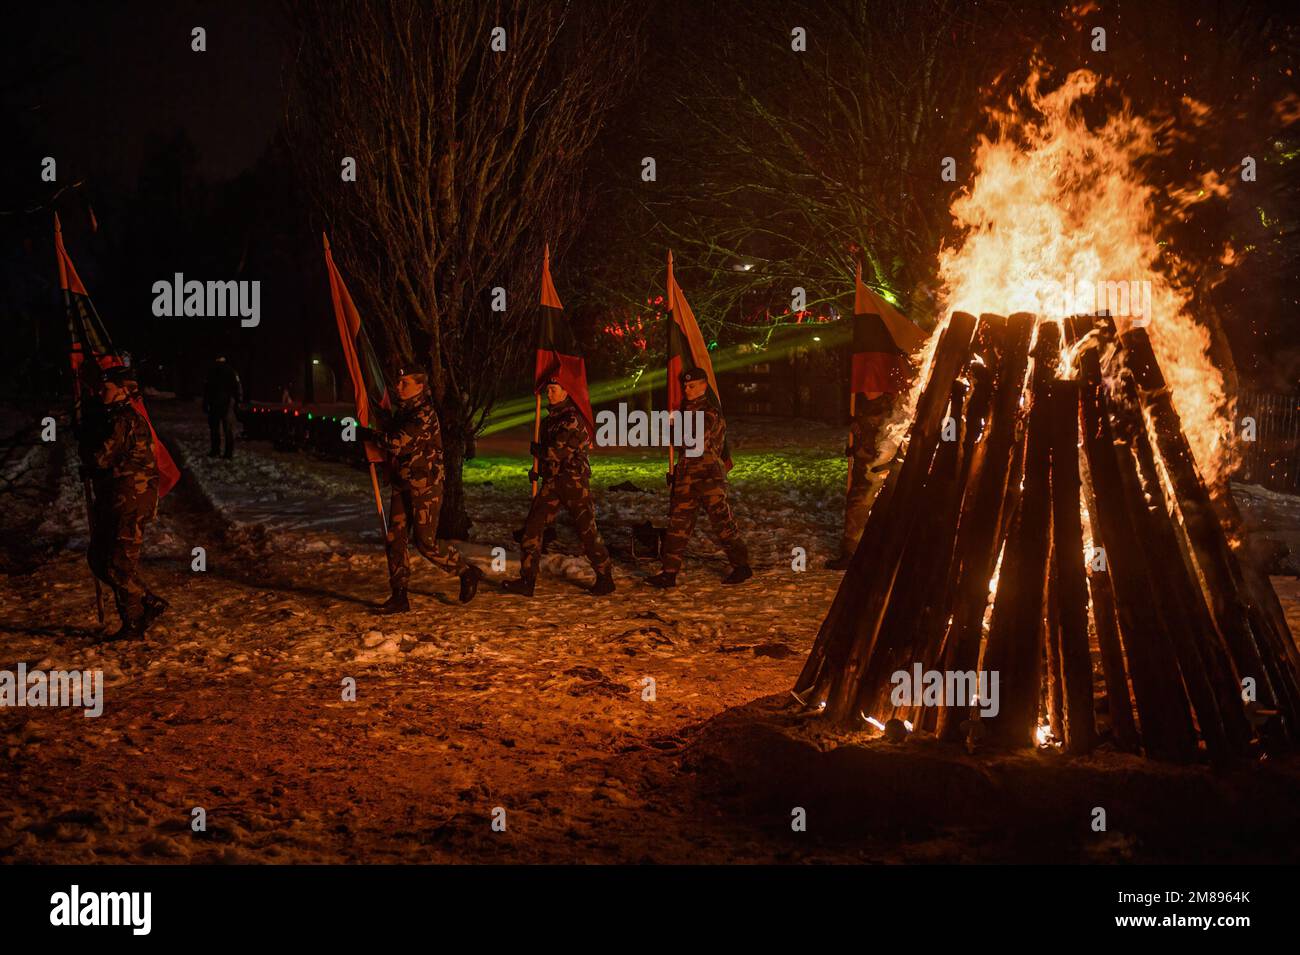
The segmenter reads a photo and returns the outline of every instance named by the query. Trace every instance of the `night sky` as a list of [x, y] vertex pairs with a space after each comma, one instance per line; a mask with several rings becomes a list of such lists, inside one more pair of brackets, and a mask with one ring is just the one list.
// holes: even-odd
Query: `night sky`
[[[132, 182], [148, 143], [183, 128], [199, 149], [201, 173], [212, 179], [228, 178], [249, 167], [264, 150], [281, 116], [280, 79], [285, 48], [276, 20], [276, 4], [246, 0], [183, 2], [86, 3], [54, 2], [27, 6], [21, 15], [30, 18], [27, 28], [8, 31], [5, 78], [31, 74], [42, 78], [30, 87], [28, 99], [39, 101], [45, 116], [40, 133], [73, 175], [88, 172]], [[192, 52], [190, 32], [196, 25], [207, 29], [207, 53]]]

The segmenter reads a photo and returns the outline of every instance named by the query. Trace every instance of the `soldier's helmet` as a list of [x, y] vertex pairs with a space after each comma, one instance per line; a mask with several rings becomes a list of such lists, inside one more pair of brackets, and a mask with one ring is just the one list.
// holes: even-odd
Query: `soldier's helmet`
[[120, 387], [137, 384], [137, 377], [133, 370], [123, 365], [119, 365], [104, 369], [101, 373], [101, 379], [106, 383], [110, 383]]
[[414, 376], [422, 383], [427, 383], [427, 373], [424, 368], [414, 361], [403, 360], [395, 363], [392, 367], [393, 375], [394, 380], [408, 376]]

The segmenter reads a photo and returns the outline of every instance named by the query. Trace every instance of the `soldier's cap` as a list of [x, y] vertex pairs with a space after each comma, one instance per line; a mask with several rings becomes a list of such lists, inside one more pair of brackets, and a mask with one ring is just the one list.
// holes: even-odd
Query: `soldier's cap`
[[701, 368], [695, 367], [684, 370], [680, 375], [680, 379], [683, 384], [693, 381], [707, 380], [707, 373]]
[[106, 383], [111, 383], [119, 386], [129, 382], [134, 383], [136, 380], [136, 376], [132, 369], [121, 365], [106, 368], [102, 372], [102, 380]]
[[418, 378], [422, 382], [427, 382], [427, 373], [420, 367], [413, 363], [398, 363], [394, 368], [394, 378], [396, 379], [408, 376], [413, 376]]
[[555, 376], [550, 376], [542, 381], [538, 387], [538, 392], [543, 392], [548, 387], [552, 385], [559, 386], [563, 388], [563, 384], [559, 378]]

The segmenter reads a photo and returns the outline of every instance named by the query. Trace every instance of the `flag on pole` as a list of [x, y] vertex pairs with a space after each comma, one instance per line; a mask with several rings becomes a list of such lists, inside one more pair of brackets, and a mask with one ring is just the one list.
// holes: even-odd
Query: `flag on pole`
[[[325, 258], [330, 284], [331, 296], [345, 361], [352, 381], [357, 423], [364, 428], [374, 428], [372, 407], [391, 408], [391, 403], [381, 365], [366, 333], [352, 298], [333, 259], [328, 237], [322, 232]], [[367, 460], [373, 464], [385, 461], [384, 452], [369, 442], [364, 442]]]
[[[98, 390], [102, 370], [126, 364], [114, 349], [106, 330], [64, 246], [59, 218], [55, 214], [55, 242], [60, 284], [64, 297], [70, 337], [70, 360], [74, 381], [74, 398], [79, 404], [81, 389]], [[159, 499], [163, 497], [179, 482], [180, 472], [164, 444], [159, 440], [141, 396], [135, 392], [130, 403], [149, 425], [154, 444], [156, 464], [159, 475]]]
[[883, 393], [897, 393], [905, 389], [910, 368], [907, 356], [927, 340], [925, 334], [862, 281], [862, 270], [860, 262], [856, 270], [852, 349], [851, 393], [863, 392], [871, 398]]
[[[674, 276], [672, 252], [668, 251], [667, 300], [669, 312], [667, 335], [667, 380], [668, 412], [680, 411], [685, 398], [680, 378], [682, 372], [695, 368], [704, 370], [708, 383], [707, 399], [720, 411], [720, 394], [709, 354], [692, 310]], [[724, 446], [723, 461], [728, 471], [733, 465], [728, 446]]]
[[571, 325], [563, 313], [563, 307], [554, 286], [549, 265], [549, 244], [544, 251], [540, 298], [541, 314], [535, 361], [535, 388], [540, 389], [549, 378], [555, 377], [573, 400], [581, 413], [589, 433], [594, 437], [595, 431], [594, 418], [590, 402], [584, 358]]

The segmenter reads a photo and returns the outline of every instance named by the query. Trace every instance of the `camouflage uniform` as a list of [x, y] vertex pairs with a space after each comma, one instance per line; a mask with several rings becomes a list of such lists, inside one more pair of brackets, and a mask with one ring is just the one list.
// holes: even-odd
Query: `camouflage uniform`
[[562, 504], [570, 513], [588, 559], [599, 576], [611, 574], [612, 562], [597, 528], [589, 485], [591, 471], [589, 461], [590, 436], [577, 405], [569, 398], [550, 408], [541, 428], [538, 445], [539, 488], [531, 502], [521, 541], [521, 578], [528, 580], [536, 579], [545, 529], [554, 521]]
[[141, 577], [138, 568], [145, 525], [153, 519], [157, 510], [159, 478], [151, 428], [146, 420], [132, 405], [125, 397], [106, 406], [105, 411], [83, 434], [80, 449], [82, 464], [91, 479], [94, 499], [93, 524], [87, 559], [93, 574], [111, 588], [124, 627], [141, 629], [145, 622], [145, 597], [156, 600]]
[[678, 456], [673, 473], [669, 509], [669, 525], [663, 544], [662, 569], [665, 574], [676, 574], [680, 569], [687, 544], [693, 532], [700, 505], [707, 513], [713, 530], [733, 567], [748, 567], [748, 550], [741, 539], [726, 496], [726, 473], [722, 458], [726, 426], [721, 413], [704, 397], [685, 401], [682, 408], [683, 415], [704, 411], [704, 450], [699, 457]]
[[844, 527], [840, 545], [840, 557], [851, 557], [861, 539], [876, 491], [876, 483], [871, 479], [870, 466], [877, 454], [876, 439], [887, 400], [883, 397], [859, 403], [852, 421], [845, 453], [849, 460], [850, 475], [846, 499]]
[[386, 546], [390, 583], [394, 593], [405, 590], [410, 575], [406, 549], [413, 520], [416, 549], [428, 560], [447, 574], [459, 574], [469, 566], [451, 544], [440, 544], [436, 537], [445, 473], [439, 420], [426, 391], [410, 399], [398, 401], [393, 419], [376, 436], [377, 443], [388, 454], [391, 488]]

